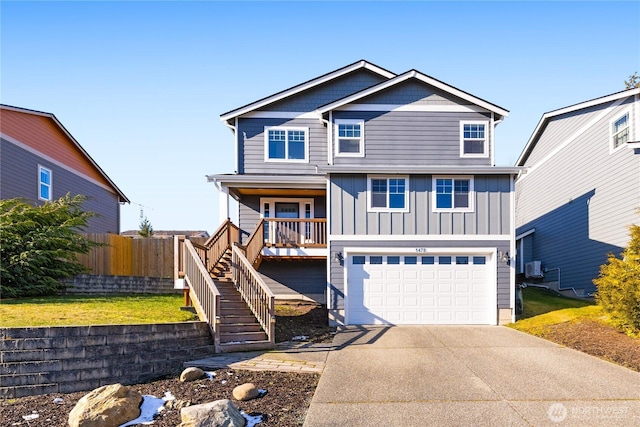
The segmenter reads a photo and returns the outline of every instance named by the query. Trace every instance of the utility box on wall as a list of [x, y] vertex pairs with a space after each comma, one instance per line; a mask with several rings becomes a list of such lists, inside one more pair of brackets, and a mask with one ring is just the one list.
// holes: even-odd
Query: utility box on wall
[[525, 277], [528, 278], [542, 278], [543, 274], [541, 266], [541, 261], [534, 261], [526, 263], [525, 268]]

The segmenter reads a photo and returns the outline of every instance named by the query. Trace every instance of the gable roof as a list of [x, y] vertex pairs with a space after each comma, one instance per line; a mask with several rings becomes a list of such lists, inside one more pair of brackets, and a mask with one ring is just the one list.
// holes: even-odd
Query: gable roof
[[477, 97], [416, 70], [414, 69], [394, 77], [386, 81], [320, 107], [318, 110], [321, 114], [340, 107], [404, 82], [411, 79], [415, 79], [457, 97], [472, 103], [497, 114], [499, 120], [507, 116], [509, 111], [492, 103]]
[[540, 136], [542, 131], [550, 120], [558, 116], [569, 113], [599, 105], [616, 101], [636, 95], [640, 95], [640, 88], [634, 88], [604, 96], [544, 113], [541, 118], [516, 162], [516, 166], [523, 166], [529, 156], [534, 148]]
[[287, 89], [272, 95], [222, 114], [219, 118], [223, 121], [228, 121], [234, 118], [299, 93], [360, 69], [366, 69], [382, 76], [388, 79], [395, 77], [395, 74], [374, 64], [364, 60], [360, 60], [351, 64]]
[[[43, 117], [51, 121], [62, 133], [80, 153], [83, 157], [97, 173], [118, 196], [121, 202], [129, 203], [130, 201], [124, 194], [107, 175], [67, 130], [57, 118], [54, 114], [35, 110], [12, 106], [4, 104], [0, 104], [0, 110], [4, 110], [21, 113], [28, 117], [36, 118], [37, 117]], [[7, 137], [18, 141], [23, 144], [28, 144], [31, 142], [19, 139], [5, 133], [7, 125], [7, 121], [12, 119], [7, 116], [2, 117], [3, 128], [0, 133], [3, 137]]]

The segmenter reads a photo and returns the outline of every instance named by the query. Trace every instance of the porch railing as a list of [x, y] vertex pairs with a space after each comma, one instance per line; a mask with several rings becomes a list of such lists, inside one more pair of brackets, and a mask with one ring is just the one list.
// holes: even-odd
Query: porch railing
[[296, 247], [326, 247], [326, 218], [306, 219], [265, 218], [264, 230], [263, 232], [265, 240], [267, 246]]
[[179, 240], [180, 256], [184, 278], [191, 289], [190, 298], [201, 320], [206, 321], [211, 331], [216, 349], [219, 347], [219, 326], [220, 304], [221, 296], [212, 279], [205, 265], [191, 241], [183, 238]]
[[236, 287], [266, 333], [270, 342], [275, 344], [275, 296], [267, 286], [239, 247], [234, 245], [232, 250], [233, 280]]

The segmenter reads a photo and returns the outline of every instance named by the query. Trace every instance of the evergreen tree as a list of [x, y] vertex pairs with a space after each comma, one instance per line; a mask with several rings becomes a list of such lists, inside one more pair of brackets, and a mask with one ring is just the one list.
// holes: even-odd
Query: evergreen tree
[[148, 238], [153, 236], [153, 227], [145, 215], [144, 219], [140, 222], [138, 234], [143, 237]]

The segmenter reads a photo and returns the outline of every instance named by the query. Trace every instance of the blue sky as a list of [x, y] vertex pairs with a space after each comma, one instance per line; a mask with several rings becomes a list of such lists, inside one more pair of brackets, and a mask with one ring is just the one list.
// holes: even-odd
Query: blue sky
[[204, 178], [208, 174], [233, 172], [233, 135], [218, 118], [223, 113], [361, 59], [365, 59], [398, 74], [413, 68], [509, 110], [511, 114], [496, 129], [496, 165], [513, 165], [543, 113], [622, 90], [627, 77], [640, 69], [640, 2], [627, 2], [143, 2], [1, 2], [0, 102], [53, 113], [134, 204], [122, 206], [122, 230], [139, 228], [140, 204], [154, 229], [198, 229], [213, 232], [219, 223], [216, 188]]

